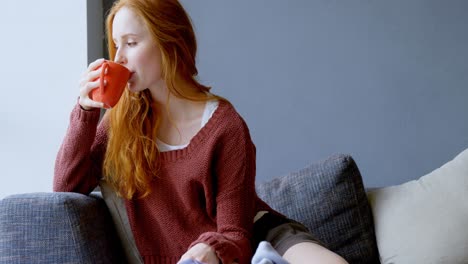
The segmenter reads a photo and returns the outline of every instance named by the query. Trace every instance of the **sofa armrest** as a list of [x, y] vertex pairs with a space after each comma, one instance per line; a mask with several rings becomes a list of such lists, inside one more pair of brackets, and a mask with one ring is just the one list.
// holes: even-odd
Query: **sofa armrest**
[[90, 196], [74, 193], [30, 193], [8, 196], [0, 201], [0, 263], [119, 263], [123, 260], [121, 247], [116, 235], [111, 218], [103, 200], [98, 196], [94, 195]]

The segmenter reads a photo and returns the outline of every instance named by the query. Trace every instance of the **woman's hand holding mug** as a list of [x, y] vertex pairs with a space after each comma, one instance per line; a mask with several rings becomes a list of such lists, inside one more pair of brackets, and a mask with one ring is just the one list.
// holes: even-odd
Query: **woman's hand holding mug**
[[127, 68], [120, 64], [103, 59], [99, 59], [89, 64], [80, 81], [80, 96], [79, 103], [83, 109], [88, 110], [95, 108], [110, 108], [116, 105], [124, 90], [131, 75], [131, 73]]
[[[94, 62], [90, 63], [87, 69], [83, 74], [80, 80], [80, 88], [79, 103], [82, 108], [86, 110], [90, 110], [94, 108], [104, 108], [104, 103], [100, 102], [93, 101], [89, 96], [91, 90], [95, 89], [100, 87], [100, 80], [97, 80], [101, 74], [102, 70], [101, 64], [105, 61], [102, 57], [101, 59], [95, 60]], [[103, 83], [106, 85], [106, 82]]]

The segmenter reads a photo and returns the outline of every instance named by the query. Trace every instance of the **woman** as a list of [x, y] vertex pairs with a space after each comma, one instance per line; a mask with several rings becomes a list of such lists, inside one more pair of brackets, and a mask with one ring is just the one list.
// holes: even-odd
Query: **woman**
[[[145, 263], [176, 263], [186, 260], [197, 260], [207, 263], [249, 263], [252, 256], [253, 219], [257, 211], [265, 212], [257, 223], [267, 223], [269, 227], [256, 238], [260, 240], [275, 228], [294, 225], [262, 202], [255, 194], [255, 147], [251, 140], [248, 128], [243, 120], [228, 101], [211, 93], [210, 88], [202, 85], [195, 79], [197, 72], [195, 64], [196, 42], [190, 19], [181, 5], [175, 0], [122, 0], [115, 3], [108, 16], [106, 25], [110, 58], [128, 68], [132, 73], [125, 92], [115, 108], [108, 110], [99, 125], [99, 108], [104, 108], [103, 104], [90, 99], [89, 92], [98, 87], [103, 58], [91, 63], [80, 81], [80, 94], [78, 102], [71, 114], [69, 129], [57, 156], [54, 180], [54, 190], [89, 193], [97, 186], [100, 180], [105, 180], [117, 194], [124, 198], [130, 224], [138, 250]], [[338, 259], [334, 254], [317, 245], [310, 235], [299, 239], [293, 235], [284, 235], [281, 239], [286, 260], [295, 261], [287, 256], [300, 253], [304, 247], [318, 249]]]

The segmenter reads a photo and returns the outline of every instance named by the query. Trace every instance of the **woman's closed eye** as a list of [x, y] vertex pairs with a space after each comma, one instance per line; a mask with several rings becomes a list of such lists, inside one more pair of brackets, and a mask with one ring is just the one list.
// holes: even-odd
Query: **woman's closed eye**
[[[137, 45], [137, 42], [128, 42], [124, 44], [129, 47], [133, 47]], [[114, 45], [115, 50], [116, 49], [119, 49], [119, 46], [118, 45]]]

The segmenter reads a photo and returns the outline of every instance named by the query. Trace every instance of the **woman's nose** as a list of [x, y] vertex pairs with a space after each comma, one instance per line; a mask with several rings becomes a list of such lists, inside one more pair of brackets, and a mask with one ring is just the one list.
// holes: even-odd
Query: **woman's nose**
[[114, 60], [116, 62], [120, 64], [125, 64], [126, 62], [125, 55], [124, 57], [121, 51], [122, 50], [117, 50], [116, 53]]

